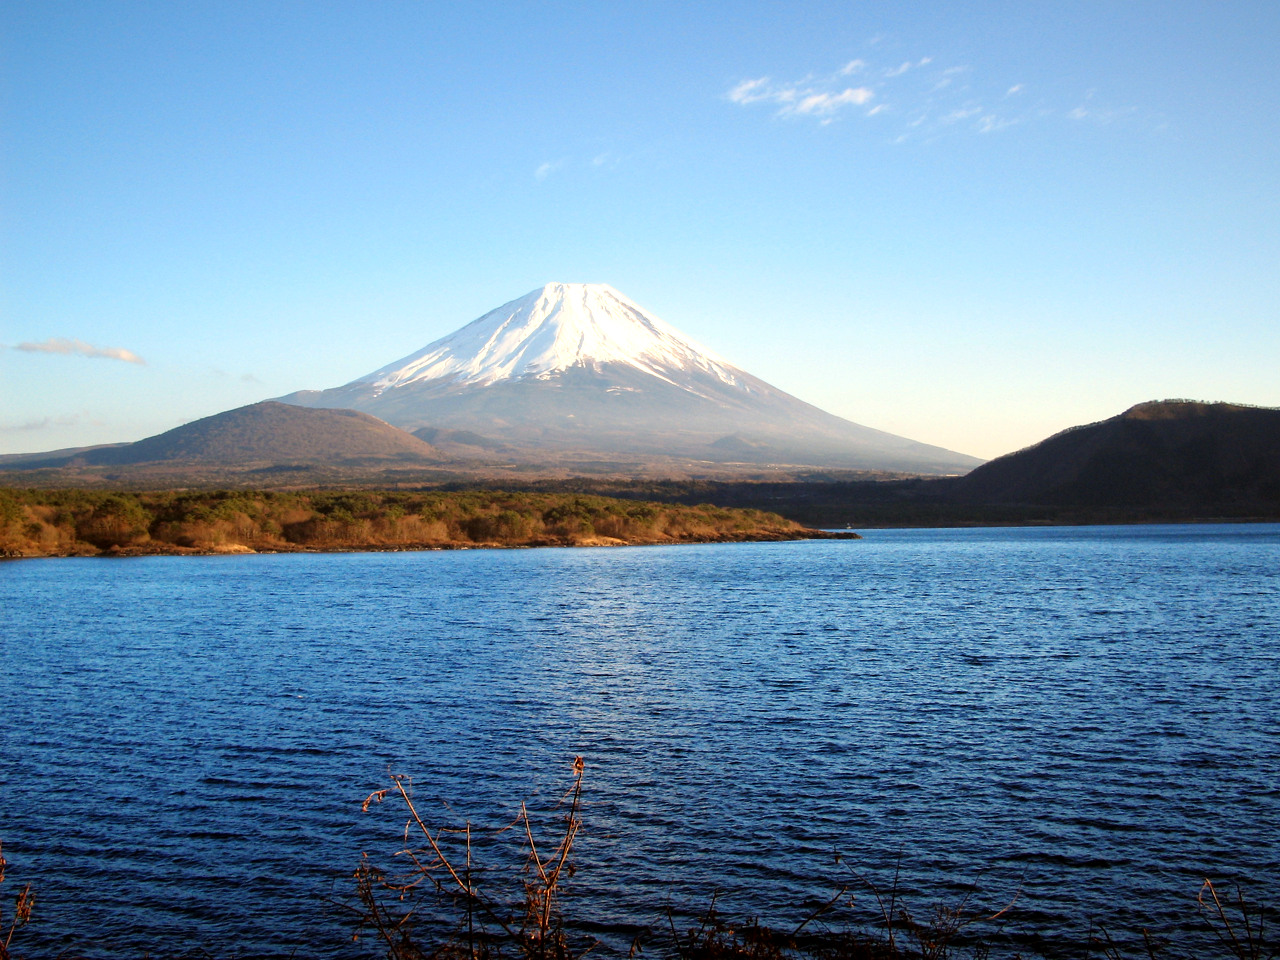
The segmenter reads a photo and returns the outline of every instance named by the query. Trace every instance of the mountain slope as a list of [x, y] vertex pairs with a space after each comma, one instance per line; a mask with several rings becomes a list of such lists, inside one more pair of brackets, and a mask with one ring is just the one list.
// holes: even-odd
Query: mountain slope
[[557, 452], [606, 455], [681, 457], [697, 461], [775, 463], [953, 474], [970, 470], [980, 460], [842, 420], [769, 385], [706, 349], [606, 285], [549, 284], [491, 312], [409, 356], [336, 389], [294, 393], [281, 400], [305, 406], [363, 410], [408, 430], [430, 428], [470, 432], [505, 443], [509, 451], [535, 457]]
[[83, 464], [116, 465], [174, 461], [232, 464], [260, 461], [278, 463], [292, 460], [334, 462], [379, 459], [426, 461], [438, 458], [431, 445], [367, 414], [346, 410], [310, 410], [270, 400], [207, 417], [132, 444], [88, 451], [76, 458]]
[[1215, 504], [1280, 504], [1280, 409], [1178, 400], [1142, 403], [1106, 421], [1068, 429], [1031, 447], [987, 463], [954, 483], [961, 500], [991, 504], [1031, 504], [1096, 507], [1196, 506], [1204, 510]]
[[434, 381], [481, 385], [527, 378], [547, 379], [575, 366], [622, 364], [667, 380], [672, 371], [702, 372], [731, 385], [736, 383], [735, 368], [606, 285], [552, 283], [487, 314], [450, 335], [361, 379], [382, 390], [411, 383]]

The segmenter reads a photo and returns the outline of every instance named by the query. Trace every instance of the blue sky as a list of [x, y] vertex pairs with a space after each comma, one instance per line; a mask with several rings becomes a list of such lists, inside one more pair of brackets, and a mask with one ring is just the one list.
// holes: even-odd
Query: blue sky
[[548, 281], [606, 282], [752, 373], [850, 420], [988, 458], [1147, 400], [1174, 396], [1280, 406], [1280, 3], [1270, 2], [876, 3], [54, 3], [0, 2], [0, 453], [137, 439], [202, 416], [299, 389], [335, 387], [410, 352]]

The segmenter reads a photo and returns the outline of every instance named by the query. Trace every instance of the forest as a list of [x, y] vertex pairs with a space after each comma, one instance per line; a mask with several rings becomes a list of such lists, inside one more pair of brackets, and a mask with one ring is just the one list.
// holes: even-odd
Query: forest
[[0, 557], [184, 554], [467, 548], [479, 546], [581, 546], [807, 539], [834, 536], [760, 510], [657, 503], [580, 494], [510, 491], [167, 491], [145, 492], [0, 489]]

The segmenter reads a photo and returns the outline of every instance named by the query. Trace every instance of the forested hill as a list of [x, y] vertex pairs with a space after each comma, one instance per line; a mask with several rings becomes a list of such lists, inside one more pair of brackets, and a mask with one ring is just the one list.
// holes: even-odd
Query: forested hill
[[1280, 410], [1231, 404], [1174, 400], [1142, 403], [1111, 419], [1066, 430], [1026, 449], [994, 460], [951, 482], [952, 496], [964, 502], [990, 505], [1029, 504], [1086, 507], [1194, 510], [1208, 516], [1229, 507], [1234, 514], [1253, 504], [1260, 515], [1273, 511], [1280, 500]]
[[855, 536], [812, 531], [772, 513], [707, 506], [686, 506], [568, 494], [506, 492], [244, 491], [126, 493], [76, 490], [0, 490], [0, 556], [126, 555], [423, 549], [486, 546], [573, 546], [786, 540]]

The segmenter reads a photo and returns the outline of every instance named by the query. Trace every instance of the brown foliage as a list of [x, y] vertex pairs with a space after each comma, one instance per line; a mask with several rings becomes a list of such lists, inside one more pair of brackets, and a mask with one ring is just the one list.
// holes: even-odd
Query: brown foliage
[[[0, 911], [0, 932], [4, 938], [0, 943], [0, 960], [11, 960], [13, 956], [10, 951], [14, 936], [17, 930], [29, 923], [35, 898], [29, 882], [23, 888], [15, 900], [14, 913], [6, 932], [3, 915]], [[0, 882], [4, 882], [7, 863], [0, 848]]]
[[818, 535], [776, 515], [755, 511], [641, 502], [575, 494], [508, 491], [401, 492], [377, 491], [276, 491], [130, 492], [0, 490], [0, 556], [38, 556], [107, 553], [205, 553], [258, 551], [420, 549], [477, 546], [517, 546], [795, 539]]
[[[372, 930], [392, 960], [418, 960], [425, 957], [466, 958], [470, 960], [489, 960], [513, 954], [530, 960], [567, 960], [584, 955], [595, 945], [593, 940], [569, 936], [560, 909], [561, 882], [572, 875], [571, 851], [581, 826], [580, 807], [584, 764], [580, 756], [574, 760], [572, 784], [559, 802], [562, 825], [548, 843], [540, 844], [533, 819], [524, 803], [514, 822], [487, 835], [489, 839], [514, 831], [523, 839], [523, 859], [517, 896], [494, 888], [484, 879], [472, 845], [479, 835], [469, 823], [459, 829], [433, 828], [425, 824], [412, 798], [412, 781], [403, 776], [393, 776], [391, 787], [375, 791], [363, 803], [364, 812], [394, 794], [410, 814], [404, 829], [404, 848], [396, 853], [409, 866], [393, 876], [363, 857], [355, 872], [358, 922], [355, 939], [365, 930]], [[455, 924], [415, 924], [422, 895], [434, 893], [455, 907]]]

